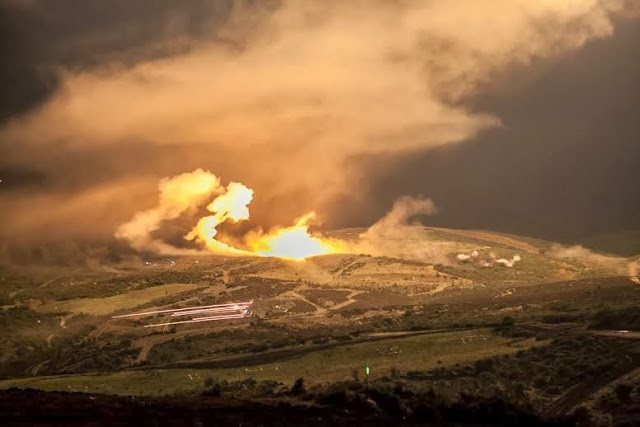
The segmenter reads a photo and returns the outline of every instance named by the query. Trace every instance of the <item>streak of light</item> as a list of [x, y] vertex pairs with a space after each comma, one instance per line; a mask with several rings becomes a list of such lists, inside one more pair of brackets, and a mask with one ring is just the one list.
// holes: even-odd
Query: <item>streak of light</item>
[[201, 309], [193, 310], [185, 312], [178, 312], [170, 314], [172, 317], [192, 315], [196, 314], [211, 313], [219, 313], [226, 312], [241, 311], [249, 307], [246, 304], [245, 306], [233, 307], [227, 307], [207, 309]]
[[235, 319], [244, 318], [244, 315], [238, 314], [239, 315], [234, 315], [216, 316], [199, 318], [183, 321], [169, 322], [165, 323], [148, 325], [144, 325], [144, 327], [155, 327], [171, 325], [180, 324], [196, 323], [212, 321], [223, 320]]
[[202, 306], [184, 307], [186, 308], [161, 310], [130, 314], [122, 315], [112, 316], [112, 318], [125, 318], [139, 316], [144, 316], [157, 314], [168, 313], [180, 312], [188, 310], [203, 309], [219, 307], [240, 306], [248, 306], [253, 302], [251, 301], [247, 302], [231, 303], [221, 304]]
[[238, 318], [242, 318], [246, 317], [242, 314], [233, 314], [231, 315], [218, 316], [195, 318], [191, 320], [196, 321], [217, 320], [234, 319]]

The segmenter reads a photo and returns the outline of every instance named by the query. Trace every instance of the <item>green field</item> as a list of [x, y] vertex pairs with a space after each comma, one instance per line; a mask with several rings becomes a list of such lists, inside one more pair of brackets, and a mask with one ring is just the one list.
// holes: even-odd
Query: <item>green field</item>
[[204, 379], [211, 378], [218, 380], [237, 381], [251, 378], [255, 380], [272, 380], [290, 384], [297, 378], [302, 377], [311, 384], [353, 379], [355, 370], [362, 379], [365, 365], [371, 366], [371, 381], [390, 375], [391, 371], [427, 370], [467, 363], [496, 355], [509, 354], [534, 346], [546, 345], [544, 341], [526, 340], [496, 336], [489, 328], [473, 330], [428, 334], [348, 345], [314, 352], [280, 362], [229, 369], [162, 369], [127, 371], [107, 374], [61, 376], [7, 380], [0, 383], [0, 388], [19, 387], [31, 387], [46, 390], [84, 391], [130, 395], [169, 394], [179, 392], [194, 392], [204, 389]]

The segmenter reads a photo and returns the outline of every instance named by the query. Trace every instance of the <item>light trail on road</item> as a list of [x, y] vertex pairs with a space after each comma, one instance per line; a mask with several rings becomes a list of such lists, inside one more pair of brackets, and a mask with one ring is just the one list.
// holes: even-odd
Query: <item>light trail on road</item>
[[120, 318], [124, 318], [140, 316], [144, 316], [158, 314], [177, 312], [188, 310], [203, 309], [210, 308], [232, 306], [239, 305], [251, 305], [253, 301], [248, 302], [230, 303], [225, 304], [221, 304], [201, 306], [197, 306], [174, 309], [161, 310], [145, 312], [122, 315], [113, 316], [111, 317], [115, 319]]
[[[113, 319], [123, 319], [137, 317], [157, 315], [169, 315], [172, 317], [191, 316], [191, 319], [146, 325], [142, 325], [146, 328], [149, 327], [166, 327], [170, 325], [196, 323], [227, 320], [240, 319], [250, 315], [249, 308], [253, 301], [240, 302], [189, 307], [174, 309], [158, 310], [122, 315], [112, 316]], [[203, 317], [193, 317], [195, 316], [205, 316]]]
[[246, 317], [244, 314], [234, 314], [232, 315], [216, 316], [208, 317], [196, 318], [189, 320], [172, 322], [160, 323], [161, 324], [144, 325], [144, 327], [157, 327], [170, 325], [181, 324], [198, 323], [212, 321], [238, 319]]
[[215, 313], [239, 311], [243, 311], [249, 307], [248, 305], [241, 305], [243, 306], [221, 307], [217, 308], [197, 309], [184, 312], [176, 312], [171, 314], [172, 317], [190, 315], [204, 313]]

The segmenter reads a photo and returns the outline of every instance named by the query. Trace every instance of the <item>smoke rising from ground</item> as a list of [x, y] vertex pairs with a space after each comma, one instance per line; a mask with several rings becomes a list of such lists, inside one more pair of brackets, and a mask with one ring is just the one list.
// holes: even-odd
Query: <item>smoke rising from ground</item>
[[437, 264], [448, 264], [447, 254], [442, 253], [438, 248], [425, 244], [422, 236], [423, 228], [417, 221], [415, 226], [411, 224], [417, 217], [434, 215], [437, 211], [433, 202], [429, 198], [403, 196], [395, 201], [390, 211], [358, 237], [361, 237], [353, 250], [375, 256], [385, 256], [420, 260]]
[[[225, 24], [186, 42], [188, 49], [128, 63], [115, 57], [93, 68], [57, 70], [61, 84], [43, 106], [8, 122], [0, 131], [6, 163], [40, 169], [54, 176], [63, 173], [82, 178], [89, 173], [73, 162], [52, 166], [47, 151], [60, 152], [69, 159], [97, 146], [116, 157], [134, 141], [161, 155], [148, 156], [144, 151], [124, 160], [119, 176], [107, 177], [108, 181], [82, 188], [63, 185], [48, 189], [49, 194], [0, 194], [0, 203], [10, 202], [12, 209], [2, 213], [3, 228], [0, 238], [7, 242], [21, 242], [27, 233], [35, 240], [59, 241], [58, 231], [71, 222], [76, 224], [65, 238], [78, 241], [94, 235], [96, 219], [103, 211], [89, 201], [109, 190], [107, 202], [121, 213], [102, 219], [100, 239], [111, 237], [123, 218], [142, 210], [131, 223], [118, 228], [118, 236], [126, 238], [136, 248], [149, 248], [159, 243], [148, 236], [162, 221], [177, 217], [188, 207], [171, 198], [154, 208], [154, 179], [197, 167], [219, 170], [249, 184], [260, 195], [261, 211], [268, 211], [287, 223], [308, 209], [317, 209], [322, 217], [340, 214], [323, 211], [338, 194], [357, 194], [345, 164], [350, 158], [367, 154], [389, 155], [462, 142], [485, 129], [501, 125], [491, 112], [474, 112], [463, 103], [486, 84], [494, 83], [504, 69], [576, 49], [591, 39], [612, 35], [611, 13], [624, 11], [625, 1], [576, 0], [571, 2], [515, 0], [459, 1], [346, 2], [287, 1], [277, 9], [236, 7]], [[391, 216], [373, 227], [368, 239], [407, 218]], [[76, 208], [70, 211], [64, 201], [77, 200]], [[137, 170], [145, 162], [146, 176]], [[285, 209], [281, 200], [292, 200]], [[38, 8], [38, 1], [24, 6]]]
[[374, 240], [383, 239], [388, 236], [397, 233], [399, 229], [409, 226], [410, 219], [419, 215], [432, 215], [436, 213], [436, 208], [434, 204], [430, 199], [422, 197], [415, 198], [410, 196], [402, 196], [394, 202], [392, 209], [383, 217], [370, 227], [361, 237], [365, 239]]
[[628, 269], [627, 267], [628, 274], [634, 282], [640, 284], [640, 277], [639, 273], [640, 269], [640, 259], [637, 259], [632, 261], [628, 264]]
[[627, 258], [613, 256], [609, 256], [596, 253], [580, 245], [566, 246], [555, 244], [550, 248], [550, 254], [558, 258], [565, 259], [572, 259], [602, 266], [603, 267], [611, 269], [622, 275], [637, 276], [634, 273], [633, 268], [634, 262], [630, 263]]
[[514, 255], [511, 259], [507, 259], [503, 258], [495, 260], [495, 263], [503, 266], [509, 268], [513, 268], [517, 262], [521, 261], [521, 257], [518, 255]]
[[[315, 219], [315, 213], [311, 211], [297, 219], [293, 225], [286, 227], [274, 227], [266, 232], [260, 227], [254, 227], [250, 230], [235, 236], [227, 234], [220, 235], [218, 227], [225, 223], [238, 223], [250, 220], [249, 204], [253, 201], [254, 191], [240, 182], [230, 182], [226, 187], [221, 184], [220, 178], [208, 171], [198, 169], [194, 171], [162, 179], [159, 185], [159, 201], [156, 207], [138, 212], [127, 222], [119, 226], [115, 234], [116, 238], [126, 241], [136, 250], [165, 255], [204, 255], [208, 251], [222, 255], [273, 256], [300, 260], [311, 256], [335, 253], [349, 253], [346, 243], [335, 239], [328, 239], [310, 233], [308, 223]], [[206, 207], [208, 213], [200, 217], [195, 224], [188, 224], [184, 230], [177, 223], [175, 229], [188, 241], [196, 241], [190, 247], [183, 249], [154, 234], [157, 231], [167, 227], [167, 223], [177, 219], [186, 213], [197, 213], [198, 208], [210, 199]]]
[[159, 186], [159, 201], [156, 207], [136, 213], [130, 221], [118, 226], [114, 237], [127, 241], [135, 249], [143, 251], [150, 251], [163, 254], [189, 254], [195, 251], [181, 250], [153, 237], [152, 233], [160, 228], [163, 222], [175, 219], [188, 210], [193, 210], [206, 201], [214, 194], [220, 194], [225, 192], [225, 188], [220, 183], [220, 179], [214, 175], [199, 168], [198, 170], [173, 177], [161, 179]]

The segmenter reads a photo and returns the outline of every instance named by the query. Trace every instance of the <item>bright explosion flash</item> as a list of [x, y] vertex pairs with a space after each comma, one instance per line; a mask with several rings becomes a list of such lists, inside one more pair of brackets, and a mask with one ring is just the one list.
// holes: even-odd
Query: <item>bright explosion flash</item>
[[[217, 227], [221, 224], [228, 221], [234, 223], [249, 220], [249, 205], [253, 198], [253, 190], [238, 182], [231, 182], [206, 208], [213, 214], [201, 218], [193, 229], [184, 237], [188, 240], [194, 240], [204, 243], [207, 248], [213, 252], [227, 254], [263, 256], [271, 256], [294, 260], [302, 260], [309, 257], [326, 254], [344, 253], [348, 251], [346, 244], [340, 240], [324, 238], [318, 235], [314, 235], [309, 232], [309, 221], [315, 219], [315, 212], [309, 212], [297, 219], [294, 225], [286, 227], [276, 227], [265, 233], [260, 230], [249, 232], [244, 238], [244, 248], [238, 248], [230, 244], [217, 239]], [[189, 192], [190, 188], [183, 190]]]
[[346, 245], [341, 241], [334, 239], [328, 239], [317, 236], [311, 235], [308, 230], [308, 222], [316, 217], [314, 212], [309, 212], [298, 219], [293, 226], [282, 228], [277, 228], [265, 235], [252, 237], [251, 234], [247, 242], [253, 253], [265, 256], [274, 256], [284, 258], [299, 260], [318, 255], [327, 254], [343, 253], [347, 252]]

